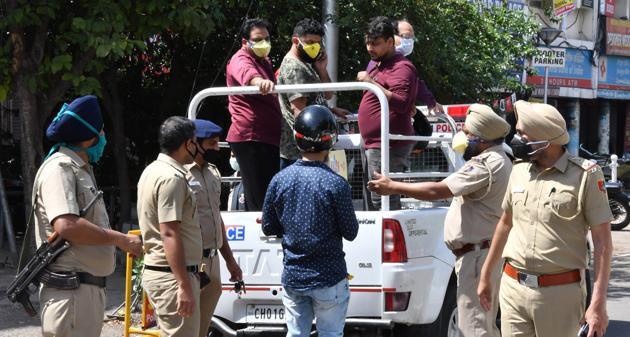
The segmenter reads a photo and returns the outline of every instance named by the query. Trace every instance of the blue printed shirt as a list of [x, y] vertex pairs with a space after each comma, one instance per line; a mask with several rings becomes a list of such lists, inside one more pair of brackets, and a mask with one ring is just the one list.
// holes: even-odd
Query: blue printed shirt
[[333, 286], [347, 276], [347, 271], [344, 256], [342, 238], [351, 241], [357, 236], [358, 224], [352, 203], [351, 188], [345, 179], [334, 172], [323, 162], [298, 160], [297, 162], [284, 169], [274, 176], [267, 191], [263, 207], [262, 228], [265, 235], [281, 235], [284, 254], [284, 270], [282, 276], [282, 283], [284, 287], [301, 290], [306, 290]]

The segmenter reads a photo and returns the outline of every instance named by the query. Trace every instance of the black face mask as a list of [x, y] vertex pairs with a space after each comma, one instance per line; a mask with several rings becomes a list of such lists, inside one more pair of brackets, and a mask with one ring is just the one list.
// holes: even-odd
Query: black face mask
[[522, 160], [527, 161], [531, 160], [531, 154], [534, 150], [531, 145], [530, 145], [525, 141], [516, 133], [510, 143], [514, 157]]
[[216, 165], [219, 163], [220, 159], [220, 152], [215, 150], [209, 149], [208, 149], [204, 151], [202, 155], [204, 160], [209, 163]]
[[467, 161], [480, 154], [481, 152], [477, 143], [469, 143], [466, 148], [463, 155], [463, 158]]
[[299, 56], [300, 60], [306, 63], [312, 64], [313, 63], [317, 60], [317, 57], [313, 58], [310, 57], [304, 50], [302, 45], [300, 44], [298, 44], [298, 48]]

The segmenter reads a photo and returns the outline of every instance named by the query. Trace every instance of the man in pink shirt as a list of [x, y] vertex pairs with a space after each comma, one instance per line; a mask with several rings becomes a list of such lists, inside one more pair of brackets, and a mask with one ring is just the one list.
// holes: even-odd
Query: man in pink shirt
[[228, 132], [227, 139], [239, 165], [244, 188], [247, 211], [258, 211], [262, 209], [265, 194], [271, 178], [279, 171], [279, 148], [281, 121], [281, 112], [277, 95], [267, 94], [274, 89], [275, 79], [272, 65], [268, 55], [271, 47], [269, 31], [271, 26], [267, 21], [260, 19], [248, 19], [243, 25], [240, 32], [242, 46], [232, 57], [227, 65], [226, 74], [227, 86], [259, 86], [261, 95], [235, 95], [229, 96], [228, 109], [231, 115], [232, 123]]
[[[401, 54], [396, 52], [394, 36], [396, 31], [394, 21], [386, 17], [381, 16], [370, 19], [365, 37], [367, 50], [376, 65], [367, 71], [358, 72], [357, 80], [372, 83], [381, 88], [388, 100], [390, 117], [390, 134], [415, 135], [412, 123], [412, 111], [415, 111], [415, 101], [418, 83], [416, 70], [413, 64]], [[381, 112], [378, 98], [371, 92], [365, 91], [359, 107], [359, 127], [366, 151], [368, 174], [371, 180], [374, 172], [380, 172], [381, 162]], [[411, 141], [390, 141], [390, 172], [403, 172], [408, 166], [408, 158], [415, 142]], [[401, 209], [400, 195], [391, 195], [390, 200], [390, 210]], [[371, 192], [372, 204], [376, 209], [380, 209], [380, 196]]]

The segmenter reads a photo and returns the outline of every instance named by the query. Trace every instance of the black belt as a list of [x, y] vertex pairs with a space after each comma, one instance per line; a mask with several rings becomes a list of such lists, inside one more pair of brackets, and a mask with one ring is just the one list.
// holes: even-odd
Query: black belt
[[44, 268], [37, 276], [38, 280], [47, 287], [63, 290], [73, 290], [79, 288], [80, 284], [90, 284], [102, 288], [106, 288], [106, 277], [97, 277], [85, 272], [67, 272], [69, 271], [54, 272]]
[[[158, 266], [145, 265], [145, 269], [154, 271], [167, 272], [172, 272], [171, 268], [167, 266], [166, 267]], [[199, 268], [196, 264], [195, 266], [186, 266], [186, 271], [192, 273], [197, 273], [199, 272]]]
[[203, 256], [204, 258], [213, 257], [216, 255], [217, 249], [204, 249], [203, 252]]
[[93, 285], [101, 288], [105, 288], [106, 286], [106, 277], [100, 277], [94, 276], [88, 273], [82, 272], [77, 272], [77, 273], [80, 283]]

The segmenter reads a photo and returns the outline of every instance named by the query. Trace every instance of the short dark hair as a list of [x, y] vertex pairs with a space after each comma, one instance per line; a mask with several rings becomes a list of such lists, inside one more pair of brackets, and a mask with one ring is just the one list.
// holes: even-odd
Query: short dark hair
[[172, 116], [165, 120], [160, 127], [158, 138], [160, 149], [162, 153], [170, 154], [177, 150], [180, 146], [188, 140], [193, 139], [195, 134], [195, 126], [194, 122], [187, 118], [180, 116]]
[[293, 36], [302, 37], [309, 34], [317, 35], [323, 37], [325, 33], [323, 27], [321, 23], [311, 18], [306, 18], [299, 21], [295, 26], [293, 32]]
[[247, 40], [249, 40], [251, 31], [253, 28], [264, 28], [268, 30], [270, 33], [271, 28], [271, 24], [267, 21], [263, 19], [258, 18], [255, 18], [251, 19], [247, 19], [243, 24], [241, 27], [240, 33], [241, 37]]
[[400, 18], [393, 20], [394, 29], [394, 33], [395, 35], [399, 35], [399, 32], [398, 27], [401, 22], [406, 22], [410, 24], [412, 24], [407, 19], [403, 17], [404, 18]]
[[391, 19], [387, 17], [383, 16], [379, 16], [370, 19], [367, 26], [366, 35], [367, 40], [374, 40], [382, 37], [382, 38], [386, 40], [390, 38], [394, 38], [395, 33], [397, 32], [397, 28], [395, 28], [395, 22]]

